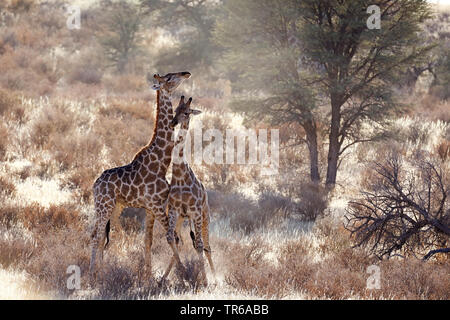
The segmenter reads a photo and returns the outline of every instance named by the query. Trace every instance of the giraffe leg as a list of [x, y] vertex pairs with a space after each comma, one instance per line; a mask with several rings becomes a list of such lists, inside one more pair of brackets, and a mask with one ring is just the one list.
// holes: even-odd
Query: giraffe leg
[[[202, 216], [201, 214], [198, 214], [194, 215], [195, 219], [194, 223], [195, 241], [195, 248], [199, 257], [200, 267], [202, 278], [201, 280], [202, 284], [206, 286], [207, 284], [206, 272], [205, 271], [203, 255], [204, 246], [202, 236], [202, 229], [203, 221]], [[200, 213], [200, 209], [199, 207], [199, 211]]]
[[184, 267], [181, 262], [178, 252], [177, 247], [175, 243], [175, 239], [174, 232], [169, 232], [169, 219], [165, 212], [162, 208], [160, 208], [155, 210], [156, 216], [156, 217], [166, 232], [166, 237], [169, 244], [173, 252], [173, 254], [179, 268], [184, 269]]
[[151, 251], [153, 236], [153, 231], [154, 227], [155, 217], [151, 211], [147, 210], [146, 211], [145, 242], [145, 267], [147, 271], [148, 271], [150, 275], [152, 274], [151, 257]]
[[[175, 237], [179, 237], [180, 241], [181, 240], [181, 236], [180, 231], [183, 220], [183, 218], [174, 211], [171, 209], [169, 209], [169, 232], [174, 232], [170, 230], [174, 226], [173, 220], [177, 219], [176, 220], [175, 232]], [[175, 254], [174, 256], [172, 256], [172, 257], [168, 267], [163, 277], [164, 278], [166, 278], [169, 274], [176, 260]], [[179, 245], [177, 241], [177, 249], [179, 249]]]
[[208, 203], [203, 204], [202, 213], [203, 217], [202, 230], [202, 235], [204, 244], [204, 248], [205, 254], [208, 260], [211, 270], [214, 276], [215, 274], [215, 269], [212, 260], [211, 253], [211, 249], [209, 243], [209, 228], [210, 218], [209, 211], [210, 211]]
[[[102, 262], [103, 258], [103, 253], [104, 245], [106, 234], [106, 226], [109, 219], [107, 214], [98, 219], [101, 219], [96, 222], [96, 227], [95, 225], [94, 231], [92, 235], [92, 249], [90, 265], [90, 274], [92, 278]], [[98, 253], [98, 262], [96, 262]], [[95, 265], [98, 264], [99, 266]]]

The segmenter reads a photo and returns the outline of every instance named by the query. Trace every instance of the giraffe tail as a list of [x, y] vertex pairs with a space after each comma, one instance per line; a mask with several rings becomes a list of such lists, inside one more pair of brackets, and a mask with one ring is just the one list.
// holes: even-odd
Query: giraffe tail
[[194, 248], [195, 248], [195, 235], [193, 231], [192, 232], [192, 227], [191, 220], [189, 217], [190, 236], [191, 237]]
[[105, 249], [108, 246], [109, 242], [110, 225], [110, 220], [109, 219], [106, 225], [105, 231], [106, 235], [106, 243], [104, 247]]

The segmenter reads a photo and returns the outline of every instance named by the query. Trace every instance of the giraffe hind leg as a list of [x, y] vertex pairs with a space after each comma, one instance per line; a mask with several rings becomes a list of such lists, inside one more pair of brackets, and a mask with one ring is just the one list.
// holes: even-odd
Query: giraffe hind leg
[[104, 219], [100, 221], [96, 222], [96, 226], [92, 235], [92, 248], [90, 266], [90, 272], [91, 276], [93, 276], [98, 266], [97, 265], [102, 263], [103, 257], [103, 252], [106, 234], [106, 227], [109, 220], [105, 221]]
[[152, 274], [151, 250], [153, 238], [153, 233], [155, 218], [154, 214], [150, 211], [151, 210], [146, 209], [145, 231], [145, 250], [144, 254], [145, 258], [145, 268], [150, 275]]
[[209, 206], [207, 203], [203, 205], [202, 212], [203, 217], [202, 230], [202, 234], [204, 245], [204, 251], [211, 269], [211, 271], [215, 276], [215, 269], [212, 261], [210, 244], [209, 243], [209, 227], [210, 217], [209, 213], [210, 209], [209, 210]]
[[[207, 281], [204, 263], [203, 253], [204, 249], [203, 237], [202, 236], [203, 218], [201, 214], [200, 215], [195, 213], [194, 218], [195, 216], [194, 227], [195, 237], [194, 246], [197, 252], [200, 264], [201, 282], [204, 286], [207, 286]], [[201, 213], [200, 209], [199, 208], [200, 213]]]

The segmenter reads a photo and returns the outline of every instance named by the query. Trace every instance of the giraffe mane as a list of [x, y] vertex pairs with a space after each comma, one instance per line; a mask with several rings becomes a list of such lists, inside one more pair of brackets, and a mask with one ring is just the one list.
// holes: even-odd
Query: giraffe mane
[[157, 132], [157, 123], [160, 111], [160, 90], [157, 90], [156, 93], [157, 106], [156, 110], [156, 114], [154, 124], [154, 128], [152, 137], [149, 143], [143, 147], [141, 149], [139, 152], [137, 152], [132, 161], [135, 161], [143, 152], [145, 150], [150, 146], [152, 145], [156, 138]]

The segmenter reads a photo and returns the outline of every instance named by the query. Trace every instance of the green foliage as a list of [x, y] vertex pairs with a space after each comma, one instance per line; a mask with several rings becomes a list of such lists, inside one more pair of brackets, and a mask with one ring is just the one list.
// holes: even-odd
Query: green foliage
[[[329, 146], [327, 183], [334, 184], [339, 157], [346, 148], [358, 142], [369, 141], [384, 134], [377, 131], [373, 135], [365, 136], [361, 127], [362, 120], [371, 121], [382, 130], [383, 119], [399, 105], [393, 102], [392, 86], [399, 72], [418, 61], [432, 46], [422, 45], [418, 33], [423, 22], [430, 17], [430, 10], [425, 0], [372, 1], [358, 0], [339, 1], [335, 0], [325, 1], [301, 0], [278, 1], [272, 0], [230, 0], [225, 3], [226, 14], [218, 20], [214, 33], [216, 40], [225, 51], [221, 62], [222, 68], [232, 81], [233, 89], [242, 96], [233, 103], [234, 109], [245, 113], [248, 119], [255, 117], [277, 123], [298, 122], [305, 129], [307, 137], [315, 135], [317, 122], [324, 122], [329, 129]], [[378, 5], [381, 10], [381, 29], [369, 30], [367, 26], [368, 14], [365, 10], [371, 5]], [[314, 141], [307, 140], [310, 152]]]
[[155, 58], [154, 63], [154, 67], [161, 70], [188, 70], [193, 71], [197, 70], [201, 71], [201, 75], [211, 76], [211, 66], [213, 65], [218, 54], [218, 47], [213, 41], [211, 32], [213, 28], [216, 18], [220, 14], [221, 1], [201, 0], [180, 0], [176, 1], [160, 0], [141, 0], [141, 6], [146, 9], [147, 15], [151, 18], [151, 22], [153, 26], [161, 28], [169, 32], [177, 41], [175, 46], [162, 49]]
[[98, 36], [100, 42], [104, 50], [105, 55], [110, 63], [110, 66], [114, 66], [119, 73], [126, 72], [131, 60], [140, 54], [140, 45], [142, 38], [139, 32], [142, 24], [142, 16], [138, 7], [131, 3], [124, 1], [116, 3], [107, 2], [104, 6], [107, 11], [104, 23], [105, 28]]
[[248, 112], [247, 116], [268, 120], [275, 123], [290, 121], [297, 121], [302, 122], [312, 117], [311, 113], [316, 107], [315, 96], [304, 76], [305, 70], [300, 70], [298, 64], [301, 53], [300, 48], [293, 43], [300, 30], [296, 24], [300, 14], [296, 1], [232, 1], [225, 3], [226, 14], [218, 20], [214, 34], [217, 42], [225, 49], [221, 65], [225, 73], [232, 81], [233, 90], [244, 94], [232, 104], [235, 110]]

